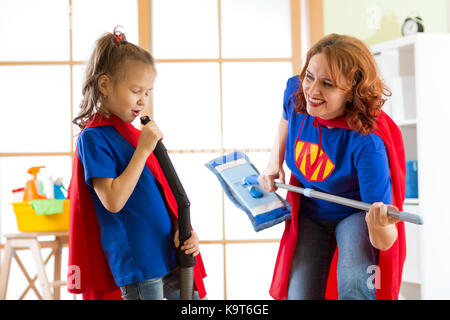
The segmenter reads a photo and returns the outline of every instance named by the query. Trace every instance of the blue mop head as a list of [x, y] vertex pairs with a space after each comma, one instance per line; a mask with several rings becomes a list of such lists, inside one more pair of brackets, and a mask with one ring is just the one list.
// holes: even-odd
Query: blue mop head
[[252, 224], [255, 231], [257, 232], [270, 227], [290, 218], [291, 214], [291, 208], [288, 202], [274, 192], [266, 192], [259, 185], [257, 179], [259, 172], [244, 153], [237, 151], [212, 160], [205, 164], [217, 177], [229, 199], [239, 208], [246, 212]]

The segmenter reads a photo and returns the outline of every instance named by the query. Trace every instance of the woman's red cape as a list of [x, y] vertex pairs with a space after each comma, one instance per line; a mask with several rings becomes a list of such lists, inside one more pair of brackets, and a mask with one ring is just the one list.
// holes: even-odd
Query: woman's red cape
[[[401, 131], [391, 118], [382, 110], [377, 120], [377, 128], [373, 133], [377, 134], [383, 141], [386, 148], [389, 164], [393, 196], [393, 203], [401, 212], [403, 209], [403, 203], [405, 195], [406, 171], [405, 153]], [[276, 299], [287, 299], [287, 293], [290, 268], [298, 237], [298, 214], [300, 202], [300, 195], [292, 192], [287, 192], [287, 199], [292, 207], [292, 219], [285, 222], [285, 229], [280, 244], [269, 295]], [[398, 237], [390, 249], [379, 253], [379, 273], [375, 276], [380, 281], [376, 291], [377, 299], [391, 300], [398, 299], [401, 282], [403, 266], [406, 256], [406, 246], [404, 226], [404, 222], [397, 222], [396, 226], [398, 231]], [[327, 284], [326, 299], [338, 299], [336, 269], [337, 265], [338, 249], [336, 249], [331, 265]], [[327, 121], [317, 118], [320, 124], [339, 128], [350, 129], [345, 117]], [[299, 181], [291, 174], [290, 184], [300, 186]]]
[[[83, 299], [92, 300], [98, 300], [121, 299], [121, 293], [113, 278], [102, 248], [100, 241], [99, 228], [90, 189], [85, 182], [84, 169], [76, 150], [74, 156], [72, 178], [69, 189], [70, 209], [69, 252], [68, 291], [77, 294], [83, 293]], [[111, 125], [132, 145], [136, 148], [140, 135], [140, 131], [130, 124], [122, 121], [114, 116], [110, 118], [96, 117], [90, 121], [86, 127], [93, 127]], [[162, 187], [168, 210], [173, 221], [177, 221], [177, 206], [176, 201], [156, 158], [152, 152], [146, 162], [147, 166]], [[201, 299], [206, 295], [203, 279], [206, 275], [200, 253], [196, 258], [196, 264], [194, 268], [194, 283]]]

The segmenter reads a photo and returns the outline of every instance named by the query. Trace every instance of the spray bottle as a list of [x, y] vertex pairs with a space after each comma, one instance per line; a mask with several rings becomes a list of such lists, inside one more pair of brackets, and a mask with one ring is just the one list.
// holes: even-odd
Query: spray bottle
[[54, 181], [54, 198], [57, 199], [66, 199], [66, 196], [62, 190], [66, 191], [67, 192], [66, 188], [63, 186], [62, 179], [63, 178], [59, 177]]
[[41, 170], [40, 170], [38, 174], [37, 175], [37, 180], [39, 185], [43, 184], [42, 185], [42, 189], [38, 188], [38, 192], [46, 197], [50, 199], [54, 199], [55, 198], [54, 193], [54, 179], [49, 169], [45, 168]]
[[46, 167], [44, 166], [40, 166], [36, 167], [33, 167], [29, 168], [27, 172], [32, 175], [33, 175], [33, 179], [26, 182], [25, 191], [23, 201], [29, 201], [41, 199], [47, 199], [45, 196], [41, 195], [38, 191], [37, 184], [37, 180], [36, 178], [38, 173], [40, 169]]

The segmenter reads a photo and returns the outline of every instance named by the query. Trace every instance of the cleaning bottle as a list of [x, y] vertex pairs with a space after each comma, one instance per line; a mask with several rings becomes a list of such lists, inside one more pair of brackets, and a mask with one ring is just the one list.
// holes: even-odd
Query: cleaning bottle
[[39, 193], [37, 187], [37, 180], [36, 178], [38, 173], [40, 169], [46, 167], [44, 166], [40, 166], [36, 167], [33, 167], [29, 168], [27, 172], [32, 175], [33, 175], [33, 179], [28, 181], [27, 182], [25, 188], [24, 196], [23, 201], [29, 201], [41, 199], [47, 199], [47, 198]]
[[[37, 175], [37, 180], [39, 185], [42, 184], [42, 190], [38, 187], [38, 192], [42, 195], [50, 199], [54, 199], [54, 180], [53, 176], [49, 170], [49, 169], [45, 168], [41, 170], [40, 170], [38, 174]], [[41, 183], [38, 182], [40, 181]]]
[[57, 199], [66, 199], [66, 195], [64, 194], [62, 190], [63, 190], [67, 191], [63, 185], [62, 183], [62, 179], [63, 178], [59, 177], [54, 181], [54, 198]]

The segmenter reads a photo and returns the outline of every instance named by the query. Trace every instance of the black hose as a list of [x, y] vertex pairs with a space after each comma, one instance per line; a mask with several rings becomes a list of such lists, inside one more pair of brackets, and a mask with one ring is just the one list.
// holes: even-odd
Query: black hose
[[[169, 157], [166, 149], [162, 142], [158, 141], [153, 152], [156, 157], [169, 185], [176, 200], [178, 209], [178, 225], [179, 231], [180, 247], [191, 235], [190, 210], [190, 202]], [[180, 267], [180, 298], [183, 300], [192, 300], [194, 287], [193, 268], [195, 266], [196, 260], [192, 255], [187, 255], [183, 250], [178, 250], [178, 256]], [[143, 116], [140, 120], [143, 126], [152, 120], [147, 116]]]

